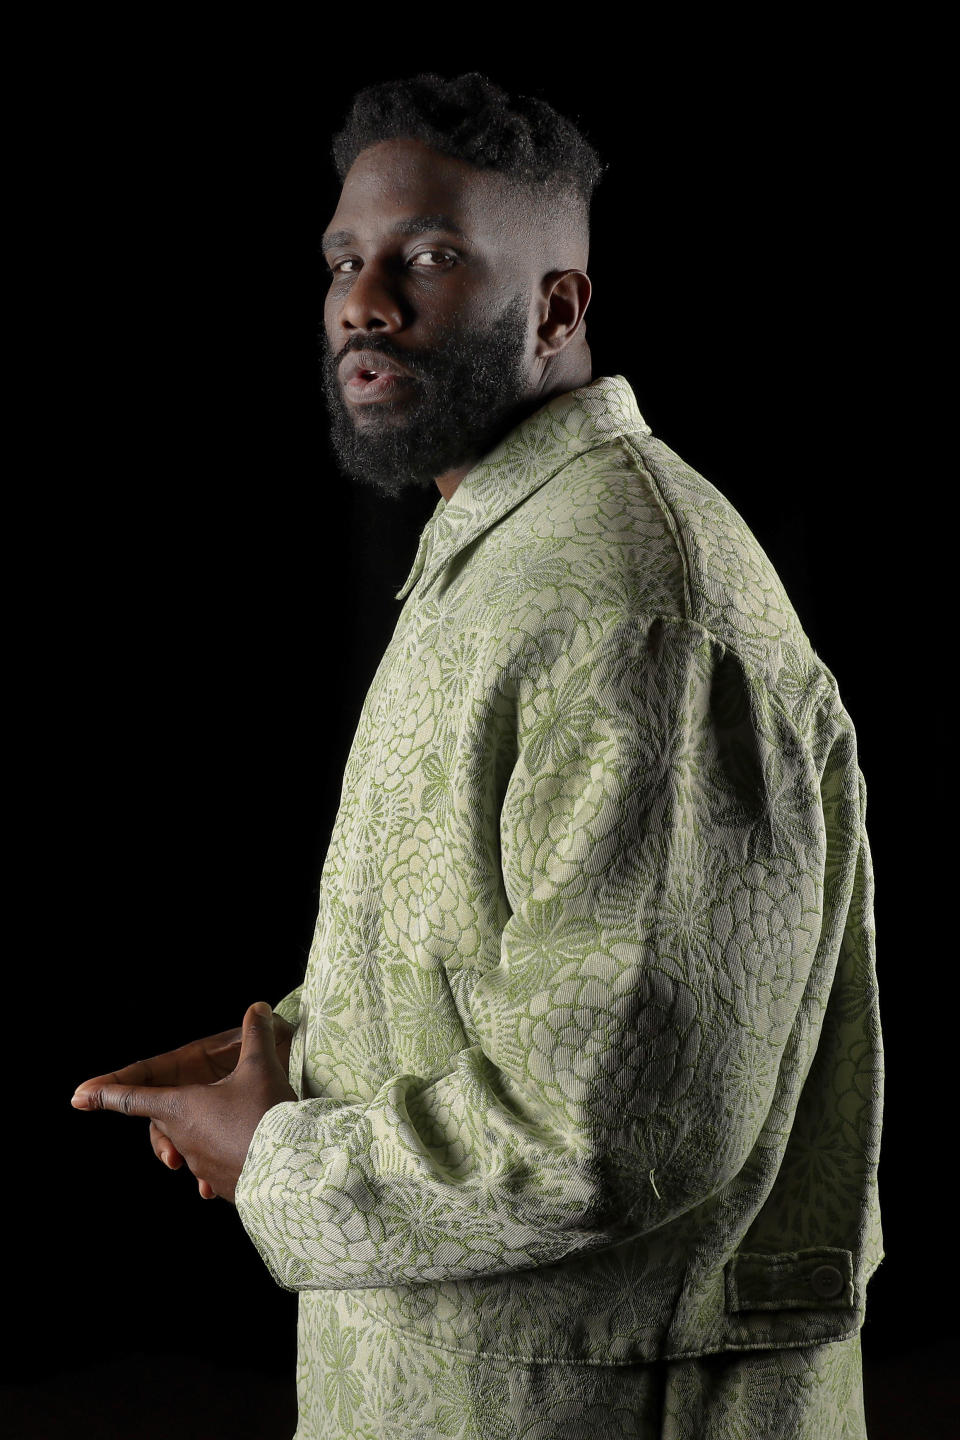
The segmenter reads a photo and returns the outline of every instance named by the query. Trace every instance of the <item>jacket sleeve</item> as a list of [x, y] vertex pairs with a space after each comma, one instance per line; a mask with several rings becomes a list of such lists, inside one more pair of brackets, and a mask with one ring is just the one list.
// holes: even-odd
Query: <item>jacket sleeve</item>
[[324, 1097], [279, 1104], [264, 1115], [251, 1144], [235, 1196], [243, 1223], [277, 1281], [290, 1289], [375, 1287], [462, 1278], [535, 1267], [611, 1245], [658, 1227], [712, 1195], [743, 1166], [775, 1101], [780, 1058], [796, 1023], [820, 932], [826, 845], [817, 770], [791, 724], [738, 656], [685, 619], [632, 620], [608, 626], [599, 640], [524, 659], [510, 693], [517, 752], [500, 809], [500, 866], [509, 911], [499, 958], [470, 992], [465, 1046], [439, 1078], [397, 1074], [368, 1103], [346, 1104]]
[[274, 1013], [279, 1015], [295, 1027], [300, 1023], [301, 998], [303, 985], [297, 987], [287, 995], [273, 1007]]

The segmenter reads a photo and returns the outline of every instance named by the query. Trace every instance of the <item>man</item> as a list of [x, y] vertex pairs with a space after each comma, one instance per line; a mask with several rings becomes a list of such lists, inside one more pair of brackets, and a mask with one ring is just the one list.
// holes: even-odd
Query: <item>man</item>
[[303, 986], [277, 1007], [251, 1006], [241, 1028], [85, 1083], [74, 1103], [150, 1116], [153, 1148], [169, 1166], [190, 1165], [203, 1195], [229, 1198], [278, 1283], [300, 1292], [299, 1437], [863, 1436], [859, 1340], [867, 1281], [882, 1257], [876, 1179], [882, 1085], [865, 800], [852, 725], [764, 553], [725, 498], [651, 435], [622, 376], [593, 379], [586, 337], [588, 206], [600, 165], [577, 129], [539, 101], [513, 101], [477, 75], [451, 81], [428, 77], [361, 91], [334, 149], [344, 188], [327, 233], [326, 381], [335, 447], [346, 470], [388, 491], [434, 481], [442, 495], [401, 594], [406, 603], [361, 715], [323, 876], [318, 923]]

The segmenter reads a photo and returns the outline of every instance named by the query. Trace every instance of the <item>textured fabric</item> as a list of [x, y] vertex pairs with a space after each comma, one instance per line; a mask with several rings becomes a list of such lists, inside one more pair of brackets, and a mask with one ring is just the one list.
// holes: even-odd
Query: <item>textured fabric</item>
[[[408, 1356], [414, 1391], [430, 1387], [430, 1363], [514, 1387], [586, 1367], [699, 1404], [697, 1375], [730, 1374], [729, 1396], [747, 1395], [765, 1364], [798, 1397], [857, 1369], [867, 1281], [883, 1255], [876, 1187], [882, 1085], [865, 794], [851, 721], [763, 551], [729, 502], [650, 433], [622, 376], [558, 397], [515, 429], [438, 507], [421, 540], [395, 634], [373, 681], [348, 761], [304, 984], [278, 1008], [297, 1024], [289, 1073], [299, 1100], [273, 1107], [257, 1127], [236, 1193], [240, 1217], [278, 1283], [301, 1292], [301, 1382], [304, 1435], [353, 1436], [377, 1367], [360, 1357], [389, 1342]], [[335, 1356], [354, 1347], [353, 1380], [333, 1407]], [[405, 1434], [462, 1433], [419, 1418], [408, 1395]]]
[[439, 1436], [464, 1440], [866, 1440], [859, 1333], [848, 1340], [816, 1346], [717, 1355], [657, 1363], [613, 1366], [526, 1363], [464, 1356], [425, 1345], [377, 1321], [358, 1292], [341, 1292], [333, 1298], [310, 1291], [300, 1298], [299, 1440], [432, 1440]]

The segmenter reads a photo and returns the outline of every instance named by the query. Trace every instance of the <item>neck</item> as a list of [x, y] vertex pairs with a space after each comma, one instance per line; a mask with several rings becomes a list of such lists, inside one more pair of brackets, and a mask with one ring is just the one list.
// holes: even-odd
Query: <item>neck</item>
[[435, 482], [444, 500], [449, 501], [463, 479], [477, 462], [472, 461], [437, 478]]

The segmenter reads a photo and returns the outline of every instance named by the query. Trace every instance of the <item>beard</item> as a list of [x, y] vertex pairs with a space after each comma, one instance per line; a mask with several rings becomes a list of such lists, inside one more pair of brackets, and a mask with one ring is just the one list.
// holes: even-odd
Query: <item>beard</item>
[[[520, 293], [490, 326], [482, 330], [450, 331], [429, 349], [403, 350], [375, 333], [358, 335], [334, 356], [326, 342], [323, 363], [323, 385], [331, 423], [331, 442], [339, 465], [350, 476], [394, 497], [410, 487], [426, 488], [446, 472], [480, 459], [518, 420], [529, 397], [529, 378], [524, 369], [529, 300]], [[337, 369], [345, 354], [361, 349], [385, 354], [404, 366], [413, 375], [412, 395], [398, 405], [386, 401], [368, 408], [378, 412], [361, 426], [356, 424], [339, 382]]]

